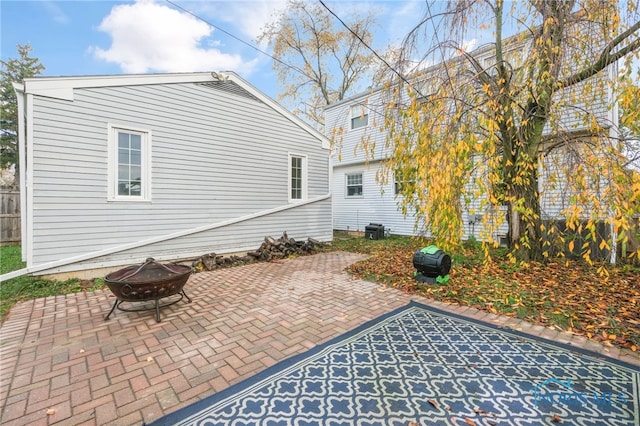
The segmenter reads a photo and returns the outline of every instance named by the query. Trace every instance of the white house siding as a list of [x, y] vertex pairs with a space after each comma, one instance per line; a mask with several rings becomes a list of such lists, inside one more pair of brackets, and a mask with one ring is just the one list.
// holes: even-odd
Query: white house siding
[[[411, 212], [405, 216], [397, 205], [398, 200], [394, 194], [395, 186], [393, 177], [384, 186], [376, 181], [376, 173], [382, 165], [379, 161], [374, 161], [367, 164], [362, 163], [345, 166], [339, 165], [335, 166], [332, 186], [333, 224], [334, 229], [346, 231], [364, 231], [366, 226], [370, 223], [382, 223], [387, 231], [392, 234], [403, 235], [420, 235], [429, 236], [430, 234], [422, 223], [415, 227], [416, 222], [415, 217]], [[487, 229], [482, 218], [476, 216], [485, 214], [480, 198], [472, 199], [470, 204], [463, 207], [462, 217], [463, 225], [463, 239], [467, 239], [472, 235], [477, 239], [484, 239], [488, 232], [498, 241], [501, 236], [505, 236], [508, 230], [504, 211], [496, 213], [499, 226]], [[346, 197], [346, 174], [363, 173], [363, 197]]]
[[[372, 162], [367, 165], [363, 163], [334, 167], [332, 188], [333, 222], [334, 229], [349, 231], [364, 231], [366, 226], [372, 223], [382, 223], [390, 233], [402, 235], [414, 235], [414, 217], [404, 218], [396, 203], [394, 192], [394, 184], [392, 180], [383, 186], [376, 182], [376, 172], [380, 166], [380, 162]], [[346, 174], [362, 173], [363, 179], [363, 197], [346, 197]]]
[[[228, 91], [192, 83], [170, 84], [75, 89], [73, 102], [34, 95], [33, 120], [33, 190], [32, 254], [28, 266], [69, 258], [224, 221], [288, 204], [288, 171], [289, 153], [306, 155], [308, 160], [308, 199], [329, 193], [329, 156], [318, 139], [261, 101]], [[152, 193], [150, 202], [108, 202], [107, 136], [109, 124], [150, 130], [152, 134]], [[297, 213], [283, 212], [264, 217], [261, 224], [268, 232], [257, 231], [261, 236], [288, 231], [325, 240], [330, 238], [330, 200], [302, 209], [311, 215], [295, 225], [281, 218]], [[230, 247], [256, 244], [256, 238], [241, 234], [235, 244], [227, 243], [216, 245], [216, 232], [184, 238], [179, 249], [170, 248], [173, 243], [159, 244], [159, 251], [194, 253], [206, 246], [220, 251]], [[127, 254], [116, 254], [84, 263], [100, 263], [131, 256]], [[143, 248], [139, 252], [152, 257], [155, 253]]]
[[[394, 178], [390, 176], [387, 184], [382, 186], [376, 180], [376, 173], [380, 167], [380, 160], [386, 158], [385, 133], [380, 128], [381, 119], [380, 93], [367, 93], [327, 108], [326, 113], [327, 130], [329, 135], [333, 128], [343, 128], [333, 152], [334, 175], [332, 192], [333, 200], [334, 228], [338, 230], [362, 230], [371, 222], [384, 224], [392, 233], [406, 235], [428, 235], [422, 227], [414, 228], [415, 220], [413, 214], [405, 218], [398, 208], [394, 195]], [[559, 177], [564, 164], [565, 152], [560, 150], [545, 158], [540, 169], [541, 208], [544, 219], [557, 219], [562, 217], [562, 211], [566, 207], [571, 195], [566, 188], [566, 183], [560, 179], [552, 188], [547, 185], [549, 173], [554, 170]], [[462, 220], [463, 226], [463, 238], [467, 240], [471, 235], [480, 240], [486, 240], [488, 232], [498, 241], [507, 235], [506, 208], [502, 208], [499, 212], [493, 212], [499, 225], [487, 228], [480, 217], [486, 213], [487, 206], [483, 206], [482, 199], [476, 198], [463, 205]], [[350, 106], [362, 102], [367, 99], [372, 106], [369, 110], [369, 126], [353, 130], [349, 129], [349, 114]], [[346, 183], [344, 174], [363, 172], [363, 198], [345, 198]], [[580, 132], [588, 129], [584, 122], [576, 117], [574, 107], [568, 107], [564, 109], [566, 113], [557, 127], [569, 132]], [[588, 107], [595, 118], [602, 126], [609, 125], [611, 113], [602, 99], [595, 92], [590, 98], [596, 102]], [[375, 143], [374, 155], [370, 157], [369, 163], [365, 165], [365, 154], [362, 147], [363, 138]], [[544, 134], [548, 134], [550, 127], [548, 126]]]

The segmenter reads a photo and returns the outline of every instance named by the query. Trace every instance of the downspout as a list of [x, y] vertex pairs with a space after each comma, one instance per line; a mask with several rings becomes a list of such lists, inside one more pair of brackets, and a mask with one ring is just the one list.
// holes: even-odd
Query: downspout
[[[613, 86], [609, 84], [608, 95], [613, 107], [610, 110], [610, 115], [611, 125], [609, 131], [610, 138], [614, 138], [616, 140], [620, 140], [619, 117], [619, 106], [615, 94]], [[618, 237], [615, 226], [615, 219], [614, 214], [611, 208], [609, 208], [610, 218], [609, 224], [612, 243], [611, 244], [610, 263], [614, 265], [617, 261], [617, 239]], [[613, 62], [609, 67], [609, 77], [612, 82], [616, 81], [618, 70], [617, 62]]]

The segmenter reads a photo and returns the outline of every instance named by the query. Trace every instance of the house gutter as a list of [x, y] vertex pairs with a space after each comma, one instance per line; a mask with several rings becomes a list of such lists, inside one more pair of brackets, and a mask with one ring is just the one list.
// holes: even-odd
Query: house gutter
[[261, 217], [307, 205], [316, 203], [331, 198], [331, 192], [324, 195], [307, 200], [262, 211], [212, 224], [202, 226], [158, 237], [155, 237], [119, 246], [93, 252], [60, 260], [41, 264], [0, 275], [0, 282], [14, 278], [71, 264], [132, 249], [189, 235], [223, 227]]

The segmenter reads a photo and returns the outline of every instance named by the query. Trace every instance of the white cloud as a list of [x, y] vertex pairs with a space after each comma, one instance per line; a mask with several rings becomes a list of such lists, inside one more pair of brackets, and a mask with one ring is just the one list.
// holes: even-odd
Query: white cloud
[[223, 28], [248, 42], [253, 44], [264, 28], [267, 24], [275, 21], [279, 13], [284, 9], [287, 4], [287, 0], [237, 0], [233, 1], [200, 1], [191, 3], [186, 1], [180, 5], [200, 16], [213, 17], [229, 26]]
[[257, 61], [244, 61], [240, 55], [225, 53], [218, 49], [218, 42], [209, 38], [214, 30], [207, 24], [186, 13], [175, 10], [167, 6], [156, 3], [152, 0], [140, 0], [133, 4], [118, 5], [112, 8], [109, 15], [104, 18], [98, 29], [109, 34], [113, 41], [108, 49], [92, 46], [91, 51], [97, 58], [118, 64], [125, 73], [142, 73], [151, 71], [166, 72], [184, 72], [218, 70], [231, 70], [246, 74], [250, 73]]
[[478, 45], [478, 40], [475, 38], [472, 39], [463, 41], [461, 48], [464, 52], [472, 52]]
[[424, 15], [425, 14], [424, 5], [425, 5], [424, 1], [408, 1], [404, 3], [394, 4], [389, 13], [390, 24], [388, 29], [389, 33], [389, 41], [395, 45], [399, 45], [408, 34]]
[[71, 19], [67, 16], [59, 5], [51, 1], [43, 1], [42, 4], [52, 17], [56, 23], [64, 25], [70, 23]]

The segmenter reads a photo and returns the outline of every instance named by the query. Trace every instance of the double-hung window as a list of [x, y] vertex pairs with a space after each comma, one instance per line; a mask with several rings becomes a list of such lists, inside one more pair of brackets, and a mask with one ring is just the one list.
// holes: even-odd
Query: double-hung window
[[363, 186], [362, 173], [357, 173], [353, 174], [346, 174], [346, 197], [362, 197], [363, 193]]
[[116, 126], [109, 126], [109, 199], [113, 201], [149, 201], [151, 197], [151, 172], [150, 168], [151, 148], [151, 132], [147, 130], [135, 129]]
[[415, 177], [417, 172], [415, 168], [412, 170], [408, 170], [404, 172], [400, 170], [396, 170], [395, 174], [394, 189], [394, 194], [398, 195], [404, 192], [406, 188], [415, 188]]
[[352, 130], [368, 126], [368, 110], [364, 104], [352, 105], [350, 112], [351, 126]]
[[307, 157], [305, 155], [289, 154], [289, 201], [291, 202], [306, 199], [307, 195], [306, 180]]

